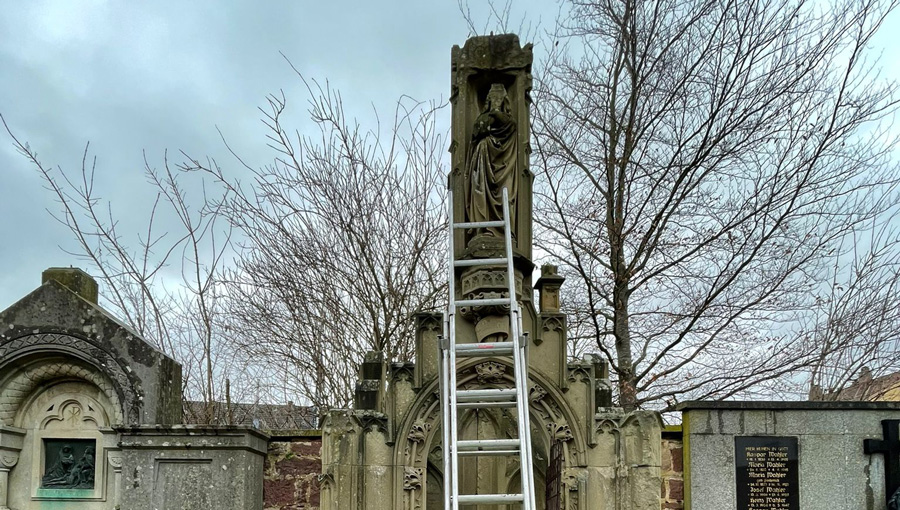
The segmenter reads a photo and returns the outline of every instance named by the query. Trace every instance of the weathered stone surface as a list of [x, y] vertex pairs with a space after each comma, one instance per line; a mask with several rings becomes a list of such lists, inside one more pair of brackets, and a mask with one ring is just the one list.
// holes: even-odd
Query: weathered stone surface
[[[67, 287], [53, 279], [49, 279], [37, 289], [0, 313], [0, 373], [29, 364], [31, 360], [47, 358], [54, 354], [61, 355], [105, 375], [119, 398], [124, 414], [121, 423], [155, 423], [168, 424], [181, 422], [181, 367], [173, 360], [151, 346], [96, 304], [84, 299]], [[2, 419], [2, 403], [0, 403], [0, 419]]]
[[267, 454], [268, 436], [255, 429], [242, 427], [176, 425], [167, 427], [147, 426], [117, 428], [124, 464], [121, 506], [132, 510], [223, 508], [239, 510], [263, 510], [263, 477], [264, 459]]
[[[181, 422], [181, 370], [178, 364], [151, 346], [97, 305], [97, 285], [85, 272], [71, 268], [52, 268], [44, 273], [41, 287], [0, 313], [0, 496], [0, 509], [8, 506], [17, 510], [60, 508], [75, 510], [111, 510], [119, 507], [124, 464], [114, 426], [125, 424]], [[191, 477], [204, 477], [204, 470], [190, 472]]]
[[[690, 459], [685, 472], [687, 497], [693, 510], [726, 510], [736, 508], [735, 453], [735, 436], [781, 436], [799, 438], [799, 474], [800, 508], [833, 508], [845, 510], [871, 510], [884, 502], [883, 458], [877, 455], [864, 455], [862, 444], [865, 438], [881, 438], [881, 419], [900, 419], [900, 408], [897, 404], [861, 405], [817, 403], [813, 405], [784, 403], [773, 404], [768, 410], [757, 403], [746, 406], [710, 403], [709, 408], [704, 408], [702, 403], [692, 403], [683, 412], [685, 432], [685, 450]], [[841, 483], [835, 482], [838, 475]]]
[[[543, 510], [547, 461], [554, 441], [559, 452], [563, 509], [658, 510], [660, 506], [660, 420], [657, 413], [625, 413], [620, 409], [605, 409], [598, 414], [598, 405], [609, 405], [607, 371], [595, 358], [568, 364], [566, 318], [559, 310], [558, 292], [563, 280], [548, 270], [542, 285], [542, 315], [534, 309], [532, 279], [532, 174], [529, 168], [531, 45], [521, 46], [514, 34], [471, 38], [463, 48], [455, 47], [452, 54], [452, 167], [448, 183], [453, 192], [453, 222], [498, 217], [497, 203], [466, 204], [475, 182], [494, 195], [501, 184], [513, 188], [514, 291], [521, 304], [523, 331], [529, 338], [529, 409], [537, 508]], [[416, 317], [416, 365], [392, 364], [389, 372], [363, 369], [354, 410], [331, 410], [323, 420], [321, 504], [323, 510], [365, 509], [436, 510], [443, 507], [443, 461], [441, 408], [438, 399], [438, 336], [442, 334], [441, 316], [425, 314]], [[460, 494], [511, 493], [521, 487], [521, 461], [516, 457], [465, 457], [460, 464]], [[456, 343], [505, 340], [510, 330], [507, 311], [498, 306], [461, 308], [456, 316]], [[458, 389], [511, 388], [514, 374], [509, 357], [459, 359], [456, 368]], [[478, 409], [459, 413], [460, 439], [493, 439], [517, 436], [517, 415], [504, 409]], [[508, 276], [500, 265], [460, 269], [455, 275], [457, 298], [500, 297], [509, 292]], [[499, 235], [486, 227], [454, 231], [454, 259], [497, 257], [503, 250]], [[487, 110], [500, 119], [492, 149], [484, 146]], [[278, 484], [279, 495], [288, 489]]]

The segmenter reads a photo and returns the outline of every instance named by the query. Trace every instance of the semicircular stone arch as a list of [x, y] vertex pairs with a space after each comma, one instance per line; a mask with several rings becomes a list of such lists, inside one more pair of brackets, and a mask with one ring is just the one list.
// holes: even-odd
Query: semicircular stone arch
[[39, 386], [59, 380], [82, 380], [95, 386], [103, 392], [116, 409], [115, 422], [120, 424], [135, 423], [139, 420], [141, 394], [139, 386], [117, 360], [109, 353], [86, 339], [66, 334], [52, 333], [42, 333], [18, 337], [0, 345], [0, 424], [12, 425], [20, 408]]
[[[394, 493], [397, 497], [394, 508], [409, 509], [424, 508], [424, 492], [421, 486], [430, 464], [442, 470], [441, 425], [441, 413], [437, 379], [420, 389], [416, 399], [400, 426], [394, 449], [394, 463], [404, 469]], [[555, 439], [563, 442], [563, 465], [567, 467], [584, 466], [587, 447], [587, 441], [580, 427], [570, 427], [570, 423], [575, 423], [575, 416], [561, 392], [550, 380], [535, 372], [530, 372], [529, 408], [533, 441], [541, 441], [541, 445], [534, 449], [549, 452], [550, 443]], [[511, 363], [501, 359], [477, 359], [461, 363], [457, 383], [459, 389], [468, 389], [510, 386], [514, 383]]]
[[87, 382], [99, 388], [109, 400], [115, 412], [114, 419], [116, 423], [123, 423], [124, 418], [123, 407], [118, 394], [109, 379], [92, 369], [71, 360], [62, 360], [58, 358], [52, 360], [38, 360], [18, 369], [0, 383], [0, 423], [19, 427], [23, 424], [17, 422], [20, 409], [27, 408], [30, 401], [36, 394], [38, 388], [52, 382], [60, 382], [73, 380]]

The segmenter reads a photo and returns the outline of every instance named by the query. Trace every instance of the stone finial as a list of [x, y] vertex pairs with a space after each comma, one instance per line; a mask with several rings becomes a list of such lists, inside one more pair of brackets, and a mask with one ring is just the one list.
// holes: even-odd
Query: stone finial
[[543, 265], [541, 268], [541, 276], [536, 283], [535, 287], [539, 292], [540, 297], [539, 301], [541, 313], [559, 313], [560, 309], [560, 305], [559, 292], [565, 278], [558, 275], [558, 267], [554, 265]]
[[98, 284], [89, 274], [78, 268], [61, 268], [49, 268], [42, 273], [42, 284], [52, 280], [61, 284], [82, 298], [94, 304], [98, 304]]

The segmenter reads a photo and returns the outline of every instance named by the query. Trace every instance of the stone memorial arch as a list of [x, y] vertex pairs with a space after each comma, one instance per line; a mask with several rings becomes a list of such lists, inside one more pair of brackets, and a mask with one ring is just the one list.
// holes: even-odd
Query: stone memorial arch
[[60, 268], [44, 271], [43, 285], [0, 314], [0, 456], [0, 510], [54, 508], [113, 509], [121, 495], [123, 470], [120, 435], [113, 427], [145, 423], [162, 424], [179, 423], [181, 418], [181, 366], [144, 342], [97, 306], [97, 286], [93, 279], [78, 269]]
[[[521, 46], [516, 35], [473, 37], [462, 47], [453, 47], [451, 60], [452, 168], [447, 182], [453, 192], [454, 222], [497, 219], [499, 189], [509, 189], [514, 239], [515, 289], [523, 311], [523, 329], [529, 337], [530, 424], [538, 508], [550, 510], [622, 509], [647, 510], [659, 508], [661, 419], [654, 412], [627, 412], [611, 407], [607, 365], [593, 357], [575, 361], [567, 359], [566, 316], [559, 311], [559, 290], [564, 281], [553, 266], [543, 266], [538, 282], [532, 282], [532, 173], [529, 167], [532, 46]], [[434, 510], [442, 508], [442, 456], [440, 407], [438, 392], [438, 341], [442, 330], [441, 315], [424, 314], [417, 317], [416, 363], [399, 363], [384, 359], [380, 353], [370, 352], [362, 366], [353, 409], [331, 411], [323, 418], [321, 500], [322, 510]], [[460, 460], [461, 493], [515, 493], [519, 483], [519, 459], [506, 457], [468, 457]], [[456, 320], [460, 341], [475, 342], [501, 340], [509, 335], [505, 311], [491, 307], [463, 309]], [[468, 410], [460, 415], [461, 439], [509, 437], [517, 432], [516, 416], [505, 409]], [[511, 387], [513, 372], [508, 360], [479, 358], [458, 364], [460, 389]], [[505, 267], [463, 267], [455, 273], [457, 291], [466, 298], [501, 297], [507, 288]], [[455, 259], [502, 256], [502, 236], [488, 228], [454, 232]], [[504, 505], [479, 505], [476, 510], [499, 510]], [[539, 295], [537, 308], [534, 302], [535, 289]]]

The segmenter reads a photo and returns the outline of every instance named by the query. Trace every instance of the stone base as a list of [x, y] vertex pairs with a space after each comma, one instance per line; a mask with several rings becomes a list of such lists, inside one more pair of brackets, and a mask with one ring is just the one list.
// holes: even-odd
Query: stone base
[[123, 465], [121, 508], [132, 510], [148, 510], [176, 508], [263, 510], [263, 470], [269, 437], [256, 429], [245, 427], [180, 425], [168, 427], [145, 426], [119, 428]]

